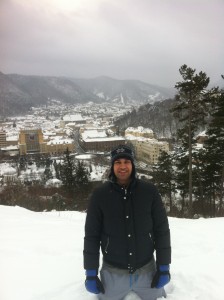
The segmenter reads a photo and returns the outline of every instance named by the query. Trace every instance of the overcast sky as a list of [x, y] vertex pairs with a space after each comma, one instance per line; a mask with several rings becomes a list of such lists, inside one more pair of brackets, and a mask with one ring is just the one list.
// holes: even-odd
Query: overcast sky
[[184, 63], [198, 71], [205, 71], [213, 83], [217, 81], [224, 72], [224, 0], [0, 0], [0, 71], [6, 74], [15, 73], [30, 75], [40, 75], [69, 76], [79, 78], [90, 78], [104, 75], [119, 79], [137, 79], [153, 84], [169, 87], [173, 87], [180, 78], [178, 70]]

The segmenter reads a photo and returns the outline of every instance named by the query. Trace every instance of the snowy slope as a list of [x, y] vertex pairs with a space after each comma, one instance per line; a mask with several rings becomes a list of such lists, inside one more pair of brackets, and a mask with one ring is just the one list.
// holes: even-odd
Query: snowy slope
[[[18, 207], [0, 206], [0, 300], [85, 300], [96, 299], [96, 296], [86, 292], [83, 283], [85, 279], [82, 256], [85, 214], [77, 212], [63, 212], [37, 213]], [[172, 280], [166, 287], [169, 300], [219, 300], [224, 299], [223, 269], [224, 265], [224, 218], [192, 220], [169, 218], [172, 238], [173, 260], [171, 267]], [[133, 294], [128, 296], [126, 300], [140, 299]]]

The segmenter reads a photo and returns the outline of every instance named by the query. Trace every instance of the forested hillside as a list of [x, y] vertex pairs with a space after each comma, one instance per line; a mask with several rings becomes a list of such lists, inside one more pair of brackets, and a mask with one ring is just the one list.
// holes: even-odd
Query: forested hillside
[[164, 137], [169, 138], [174, 137], [177, 130], [178, 124], [177, 120], [173, 116], [170, 110], [174, 104], [174, 99], [168, 99], [163, 101], [157, 102], [153, 104], [146, 104], [141, 106], [137, 109], [133, 109], [133, 111], [126, 114], [119, 118], [115, 123], [121, 131], [126, 129], [128, 127], [134, 127], [141, 126], [146, 127], [152, 129], [158, 138]]

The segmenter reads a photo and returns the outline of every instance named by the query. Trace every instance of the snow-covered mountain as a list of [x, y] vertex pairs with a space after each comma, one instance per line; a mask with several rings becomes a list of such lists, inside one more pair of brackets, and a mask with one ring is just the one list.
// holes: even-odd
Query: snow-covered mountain
[[92, 79], [73, 79], [73, 81], [86, 90], [103, 100], [117, 103], [131, 104], [136, 105], [148, 103], [152, 103], [172, 97], [174, 94], [174, 90], [150, 84], [137, 80], [119, 80], [104, 76], [103, 76]]
[[153, 85], [136, 80], [119, 80], [106, 77], [99, 77], [91, 79], [79, 79], [60, 77], [38, 76], [29, 76], [14, 74], [7, 75], [0, 72], [0, 103], [1, 111], [0, 115], [6, 116], [24, 112], [32, 106], [39, 106], [47, 103], [49, 99], [55, 99], [67, 103], [84, 103], [92, 101], [96, 103], [107, 101], [111, 103], [119, 103], [135, 105], [140, 105], [146, 103], [151, 103], [172, 97], [174, 93], [173, 90]]

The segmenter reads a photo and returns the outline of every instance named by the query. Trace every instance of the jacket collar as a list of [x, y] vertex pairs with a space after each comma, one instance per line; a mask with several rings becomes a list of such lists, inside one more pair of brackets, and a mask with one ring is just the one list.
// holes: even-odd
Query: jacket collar
[[[137, 183], [137, 179], [135, 178], [133, 179], [132, 179], [128, 186], [124, 187], [129, 191], [132, 191], [134, 187], [135, 187]], [[124, 186], [119, 185], [117, 182], [111, 181], [110, 180], [112, 187], [116, 190], [121, 191]]]

